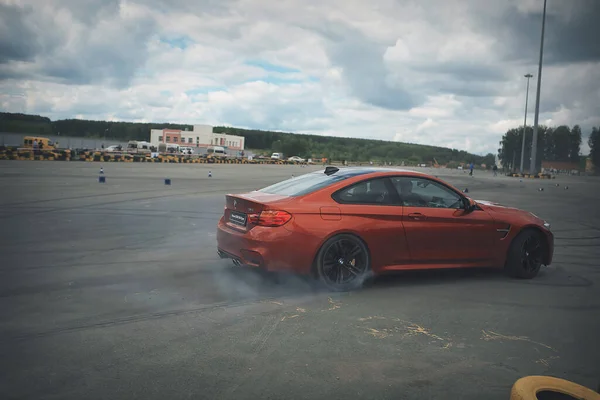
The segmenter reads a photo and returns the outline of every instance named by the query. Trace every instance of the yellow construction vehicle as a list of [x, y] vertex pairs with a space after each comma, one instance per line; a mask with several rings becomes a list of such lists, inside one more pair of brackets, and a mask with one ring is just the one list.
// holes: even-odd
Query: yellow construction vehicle
[[37, 150], [54, 150], [57, 148], [55, 144], [49, 138], [43, 137], [26, 136], [24, 139], [24, 143], [23, 148], [33, 148], [34, 142], [37, 142]]

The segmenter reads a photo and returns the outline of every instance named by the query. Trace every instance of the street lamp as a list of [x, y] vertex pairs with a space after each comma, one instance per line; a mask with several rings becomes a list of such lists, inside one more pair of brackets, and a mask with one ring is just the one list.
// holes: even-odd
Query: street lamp
[[521, 175], [523, 173], [524, 157], [525, 147], [526, 125], [527, 115], [528, 101], [529, 81], [532, 76], [533, 78], [533, 75], [529, 74], [524, 75], [527, 79], [526, 99], [525, 106], [524, 127], [523, 135], [522, 140], [522, 147], [520, 165], [520, 171]]
[[544, 37], [545, 25], [546, 11], [546, 6], [547, 0], [544, 0], [543, 15], [541, 35], [541, 40], [539, 60], [537, 84], [536, 103], [534, 122], [533, 134], [532, 143], [531, 162], [530, 173], [535, 174], [537, 169], [536, 164], [537, 142], [538, 136], [538, 124], [539, 114], [540, 94], [541, 85], [542, 69], [543, 51]]

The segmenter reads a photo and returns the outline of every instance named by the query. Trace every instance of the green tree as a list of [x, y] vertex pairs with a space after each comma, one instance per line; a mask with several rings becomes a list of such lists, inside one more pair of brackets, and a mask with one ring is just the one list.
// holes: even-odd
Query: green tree
[[571, 162], [578, 162], [579, 160], [580, 147], [582, 139], [581, 129], [579, 125], [575, 125], [571, 130], [569, 138], [569, 158]]
[[498, 156], [503, 166], [512, 171], [517, 170], [520, 162], [521, 145], [523, 134], [523, 129], [509, 129], [503, 136], [501, 141], [499, 143], [501, 147], [498, 150]]
[[410, 163], [416, 164], [422, 162], [421, 157], [415, 154], [414, 154], [407, 158]]
[[555, 161], [560, 161], [562, 162], [569, 161], [570, 157], [570, 153], [571, 131], [568, 126], [563, 125], [558, 127], [553, 131], [554, 149]]
[[487, 169], [490, 169], [495, 163], [495, 158], [494, 154], [490, 153], [487, 154], [487, 155], [483, 157], [482, 164], [485, 164]]
[[594, 166], [596, 170], [596, 173], [600, 173], [600, 127], [594, 127], [590, 135], [588, 140], [588, 144], [590, 148], [590, 157]]
[[[246, 148], [265, 153], [277, 151], [289, 156], [296, 155], [303, 157], [319, 158], [324, 155], [337, 161], [345, 159], [349, 161], [383, 161], [398, 163], [414, 155], [413, 161], [430, 163], [436, 160], [442, 165], [452, 161], [459, 163], [469, 161], [480, 164], [485, 157], [469, 153], [465, 151], [435, 146], [377, 140], [307, 135], [249, 129], [243, 129], [226, 126], [217, 126], [212, 129], [216, 133], [224, 133], [245, 137]], [[123, 141], [134, 140], [149, 140], [150, 130], [167, 128], [181, 130], [192, 129], [191, 125], [164, 123], [142, 123], [69, 119], [53, 121], [45, 117], [23, 114], [0, 113], [0, 131], [13, 132], [55, 134], [60, 132], [61, 136], [103, 138]], [[505, 154], [511, 150], [505, 149]]]

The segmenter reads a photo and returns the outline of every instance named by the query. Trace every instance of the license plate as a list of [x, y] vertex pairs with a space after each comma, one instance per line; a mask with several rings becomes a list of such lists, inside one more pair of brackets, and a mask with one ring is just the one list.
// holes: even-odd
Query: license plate
[[247, 217], [247, 215], [243, 213], [235, 211], [231, 211], [229, 219], [229, 221], [237, 225], [244, 226], [246, 225]]

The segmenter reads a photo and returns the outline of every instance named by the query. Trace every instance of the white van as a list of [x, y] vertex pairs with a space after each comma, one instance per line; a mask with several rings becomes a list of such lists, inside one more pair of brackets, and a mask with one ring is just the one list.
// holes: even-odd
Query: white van
[[148, 142], [144, 141], [129, 141], [127, 145], [126, 151], [129, 153], [151, 153], [151, 150], [152, 144]]
[[159, 143], [158, 147], [158, 151], [159, 153], [168, 154], [178, 154], [180, 151], [180, 147], [178, 144], [168, 143]]
[[210, 157], [225, 157], [226, 153], [224, 147], [218, 146], [211, 146], [207, 148], [207, 155]]
[[271, 159], [276, 160], [282, 159], [283, 155], [280, 153], [274, 153], [271, 155]]

